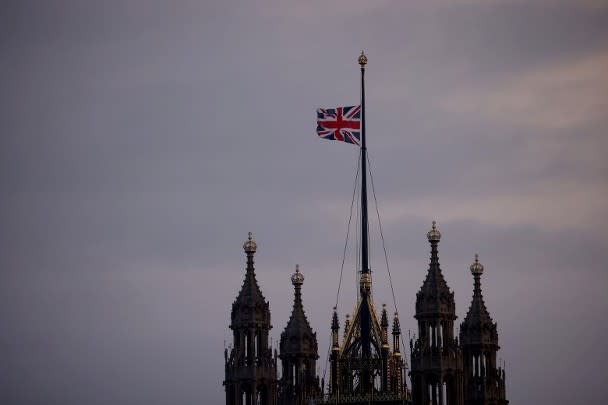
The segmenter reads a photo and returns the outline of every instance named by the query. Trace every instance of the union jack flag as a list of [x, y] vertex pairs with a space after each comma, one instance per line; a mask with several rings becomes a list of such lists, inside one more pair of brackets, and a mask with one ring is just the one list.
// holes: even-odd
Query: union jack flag
[[317, 109], [317, 133], [319, 137], [326, 139], [340, 141], [357, 145], [360, 145], [361, 115], [361, 106], [347, 106], [328, 109]]

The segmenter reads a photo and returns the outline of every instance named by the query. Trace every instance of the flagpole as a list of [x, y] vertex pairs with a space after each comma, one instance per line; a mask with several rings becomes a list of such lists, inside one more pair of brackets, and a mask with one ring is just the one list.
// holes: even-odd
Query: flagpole
[[367, 185], [366, 180], [367, 169], [366, 144], [365, 109], [365, 88], [364, 84], [365, 68], [368, 59], [362, 51], [358, 59], [361, 71], [361, 174], [362, 172], [361, 194], [361, 269], [360, 290], [362, 302], [361, 309], [361, 340], [362, 354], [364, 358], [371, 358], [371, 352], [370, 332], [371, 328], [371, 316], [369, 304], [369, 300], [371, 293], [371, 276], [369, 266], [368, 235]]

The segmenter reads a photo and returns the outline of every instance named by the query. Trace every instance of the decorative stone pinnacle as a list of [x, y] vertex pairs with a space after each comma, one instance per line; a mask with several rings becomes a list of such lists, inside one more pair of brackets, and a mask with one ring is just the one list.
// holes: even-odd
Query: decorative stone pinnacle
[[386, 308], [386, 304], [382, 304], [382, 307], [381, 320], [380, 324], [382, 328], [387, 328], [388, 326], [388, 318]]
[[291, 277], [292, 284], [297, 287], [301, 286], [302, 285], [304, 280], [304, 276], [299, 271], [299, 266], [300, 265], [296, 264], [296, 271]]
[[249, 232], [248, 235], [248, 240], [244, 243], [243, 248], [244, 249], [246, 253], [255, 253], [257, 249], [257, 244], [253, 238], [253, 236], [251, 232]]
[[441, 238], [441, 234], [439, 231], [436, 227], [436, 221], [432, 221], [432, 229], [427, 233], [427, 237], [430, 243], [431, 242], [438, 242]]
[[400, 324], [398, 314], [399, 313], [395, 312], [393, 320], [393, 335], [399, 335], [401, 331], [400, 328]]
[[470, 266], [470, 270], [473, 275], [480, 275], [482, 274], [484, 270], [484, 266], [479, 262], [479, 258], [478, 254], [475, 254], [475, 259], [474, 263]]
[[361, 53], [361, 54], [358, 59], [358, 62], [362, 68], [364, 68], [368, 61], [367, 57], [366, 56], [362, 50]]
[[[337, 307], [333, 307], [332, 324], [332, 330], [337, 331], [339, 328], [339, 324], [337, 312]], [[337, 345], [337, 341], [336, 341], [334, 345], [334, 346]]]

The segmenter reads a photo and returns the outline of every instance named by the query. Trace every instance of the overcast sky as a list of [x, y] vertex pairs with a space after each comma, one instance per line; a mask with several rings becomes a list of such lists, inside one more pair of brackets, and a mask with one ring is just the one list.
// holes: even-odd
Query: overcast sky
[[[223, 404], [223, 357], [231, 305], [242, 283], [246, 260], [241, 246], [250, 230], [258, 242], [255, 272], [272, 311], [274, 345], [288, 320], [293, 292], [289, 277], [298, 262], [305, 277], [303, 297], [308, 317], [319, 338], [322, 374], [356, 168], [357, 148], [315, 137], [315, 108], [357, 104], [359, 92], [357, 56], [363, 48], [370, 59], [366, 77], [368, 146], [402, 327], [415, 333], [414, 302], [428, 266], [429, 246], [425, 236], [434, 218], [441, 229], [440, 259], [445, 277], [455, 293], [459, 325], [473, 295], [469, 266], [476, 252], [485, 266], [482, 282], [486, 304], [499, 329], [500, 356], [507, 365], [507, 395], [512, 404], [605, 403], [608, 319], [608, 228], [608, 0], [518, 0], [170, 1], [7, 1], [0, 16], [0, 403], [15, 405]], [[377, 228], [372, 222], [375, 301], [393, 306]], [[340, 319], [353, 310], [356, 290], [353, 254], [348, 255], [339, 307]]]

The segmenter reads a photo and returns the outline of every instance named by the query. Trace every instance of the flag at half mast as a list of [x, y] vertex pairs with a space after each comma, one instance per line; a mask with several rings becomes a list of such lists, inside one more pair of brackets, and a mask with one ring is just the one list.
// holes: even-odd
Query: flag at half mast
[[320, 138], [335, 140], [357, 145], [361, 144], [361, 105], [357, 106], [349, 106], [325, 109], [321, 108], [317, 109], [317, 133]]

